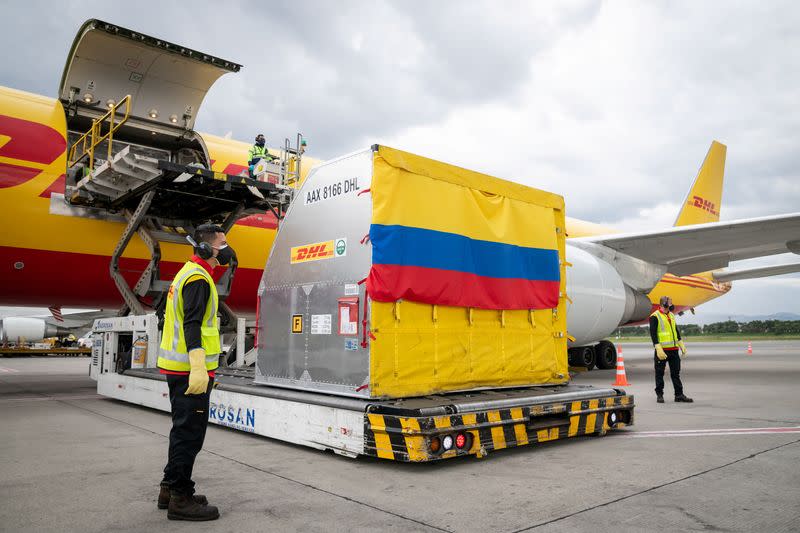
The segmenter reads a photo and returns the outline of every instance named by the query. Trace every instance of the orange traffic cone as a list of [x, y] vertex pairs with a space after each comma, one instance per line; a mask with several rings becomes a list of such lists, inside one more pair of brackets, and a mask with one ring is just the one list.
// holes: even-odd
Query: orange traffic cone
[[747, 354], [750, 355], [753, 353], [752, 346], [752, 342], [750, 341], [748, 341]]
[[617, 345], [617, 350], [618, 354], [617, 358], [616, 381], [612, 384], [615, 386], [629, 386], [630, 384], [627, 380], [624, 364], [624, 359], [621, 347]]

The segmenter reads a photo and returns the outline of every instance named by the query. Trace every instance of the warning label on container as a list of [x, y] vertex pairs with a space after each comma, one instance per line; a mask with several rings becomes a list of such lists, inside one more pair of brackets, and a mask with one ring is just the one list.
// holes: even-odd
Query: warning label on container
[[357, 351], [358, 349], [358, 341], [355, 339], [345, 339], [345, 340], [344, 344], [345, 350], [352, 351]]
[[340, 310], [340, 318], [339, 335], [357, 335], [357, 321], [351, 321], [350, 310], [346, 307], [341, 307]]
[[292, 315], [291, 330], [292, 334], [299, 334], [303, 333], [303, 315], [299, 314], [295, 314], [297, 315]]
[[358, 295], [359, 293], [359, 288], [357, 284], [345, 284], [344, 289], [344, 294], [347, 296]]
[[311, 326], [310, 333], [313, 335], [318, 335], [323, 334], [328, 335], [332, 333], [332, 314], [322, 314], [320, 315], [311, 315]]

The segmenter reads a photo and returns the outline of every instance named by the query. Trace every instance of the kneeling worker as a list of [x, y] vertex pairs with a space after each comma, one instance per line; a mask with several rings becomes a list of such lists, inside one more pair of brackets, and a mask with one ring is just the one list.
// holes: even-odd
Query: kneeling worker
[[218, 318], [218, 294], [212, 275], [214, 268], [219, 265], [227, 265], [234, 256], [234, 251], [227, 244], [224, 229], [215, 225], [207, 224], [198, 227], [193, 240], [189, 239], [193, 246], [195, 254], [176, 275], [169, 289], [165, 311], [165, 317], [157, 366], [167, 379], [172, 417], [172, 427], [169, 440], [168, 457], [158, 499], [158, 508], [168, 508], [168, 518], [174, 520], [204, 521], [218, 519], [219, 513], [217, 507], [209, 505], [206, 496], [194, 494], [194, 483], [191, 478], [195, 459], [203, 445], [208, 423], [209, 399], [221, 349]]
[[694, 401], [683, 394], [683, 388], [680, 376], [681, 359], [686, 355], [686, 349], [676, 324], [675, 317], [672, 312], [674, 308], [670, 297], [665, 296], [660, 298], [660, 308], [650, 315], [649, 325], [651, 338], [655, 348], [654, 359], [657, 402], [664, 403], [663, 397], [665, 368], [668, 362], [670, 369], [670, 373], [675, 395], [675, 402], [685, 402], [690, 403]]

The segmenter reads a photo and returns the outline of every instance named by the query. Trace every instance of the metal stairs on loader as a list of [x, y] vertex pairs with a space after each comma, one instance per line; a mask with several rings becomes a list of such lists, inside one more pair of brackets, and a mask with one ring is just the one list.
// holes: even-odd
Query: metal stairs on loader
[[[282, 219], [291, 197], [273, 185], [243, 177], [213, 172], [202, 168], [175, 164], [168, 161], [155, 161], [158, 174], [134, 188], [120, 191], [114, 199], [104, 194], [102, 202], [110, 208], [118, 208], [128, 222], [111, 257], [109, 272], [126, 304], [120, 314], [145, 314], [144, 299], [150, 299], [150, 305], [160, 315], [166, 302], [166, 297], [171, 281], [160, 279], [161, 244], [166, 242], [188, 246], [187, 235], [191, 235], [199, 224], [208, 222], [219, 223], [227, 234], [236, 221], [245, 215], [272, 211], [277, 219]], [[120, 260], [135, 233], [150, 250], [150, 261], [134, 286], [130, 287], [120, 271]], [[235, 258], [217, 283], [223, 331], [235, 328], [236, 317], [224, 301], [229, 294], [237, 265]]]
[[126, 146], [111, 159], [105, 161], [76, 184], [71, 200], [75, 203], [82, 203], [81, 199], [85, 197], [87, 201], [95, 204], [104, 203], [110, 207], [123, 203], [126, 198], [133, 196], [142, 188], [154, 182], [162, 173], [158, 166], [158, 159], [131, 153], [131, 146]]

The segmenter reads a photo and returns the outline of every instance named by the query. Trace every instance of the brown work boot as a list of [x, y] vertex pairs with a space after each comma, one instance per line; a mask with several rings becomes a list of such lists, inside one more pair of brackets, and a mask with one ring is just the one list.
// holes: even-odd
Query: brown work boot
[[[163, 510], [168, 508], [170, 500], [170, 491], [168, 483], [161, 483], [158, 498], [158, 508]], [[195, 502], [201, 505], [208, 505], [208, 501], [205, 495], [194, 494], [193, 498]]]
[[193, 497], [185, 493], [172, 490], [170, 494], [170, 499], [168, 507], [168, 519], [173, 520], [202, 521], [214, 520], [219, 518], [219, 512], [217, 506], [207, 505], [202, 505], [196, 502]]

